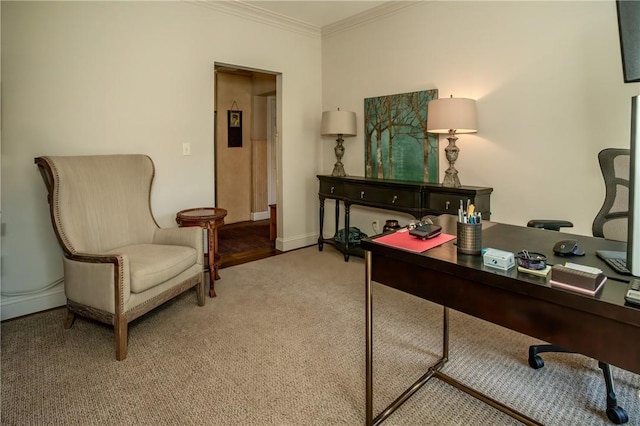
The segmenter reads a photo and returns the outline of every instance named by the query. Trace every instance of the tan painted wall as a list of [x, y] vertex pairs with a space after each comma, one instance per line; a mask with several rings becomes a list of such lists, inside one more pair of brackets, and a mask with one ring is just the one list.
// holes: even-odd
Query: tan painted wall
[[[250, 76], [246, 76], [216, 72], [217, 102], [216, 169], [216, 185], [217, 193], [216, 206], [227, 210], [228, 214], [224, 223], [232, 223], [250, 220], [251, 208], [251, 178], [252, 174], [251, 169], [252, 148], [250, 135], [252, 119], [252, 82]], [[227, 110], [236, 109], [233, 101], [242, 112], [242, 147], [228, 148], [227, 125]]]
[[[268, 212], [267, 171], [267, 97], [262, 94], [273, 94], [276, 88], [275, 75], [256, 73], [251, 76], [219, 72], [216, 75], [218, 121], [216, 138], [217, 178], [217, 206], [229, 211], [224, 223], [231, 223], [252, 220], [252, 213], [264, 213]], [[234, 100], [243, 114], [243, 147], [228, 148], [227, 125], [227, 110], [232, 108]]]
[[[63, 275], [62, 254], [50, 222], [45, 187], [32, 159], [41, 155], [147, 154], [155, 161], [156, 173], [150, 202], [155, 217], [161, 227], [177, 227], [175, 216], [181, 209], [215, 205], [214, 96], [214, 67], [217, 62], [280, 72], [278, 91], [280, 136], [276, 150], [279, 163], [278, 247], [285, 252], [317, 242], [317, 174], [320, 169], [319, 148], [319, 116], [321, 112], [321, 37], [245, 18], [217, 2], [154, 1], [150, 2], [5, 2], [0, 3], [2, 35], [2, 230], [2, 293], [0, 311], [2, 320], [66, 304], [63, 285], [58, 283]], [[190, 144], [191, 155], [182, 155], [184, 143]]]

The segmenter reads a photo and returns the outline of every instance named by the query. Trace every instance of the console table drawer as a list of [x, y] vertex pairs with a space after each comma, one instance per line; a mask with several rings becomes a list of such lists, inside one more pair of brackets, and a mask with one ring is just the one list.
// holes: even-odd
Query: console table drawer
[[462, 196], [451, 194], [447, 194], [431, 193], [429, 197], [429, 207], [434, 210], [448, 214], [457, 214], [461, 201], [466, 208], [467, 200], [472, 199], [472, 197]]
[[393, 188], [384, 188], [353, 184], [344, 184], [345, 196], [349, 199], [356, 200], [357, 202], [383, 206], [388, 209], [391, 208], [419, 208], [420, 205], [419, 194], [414, 191], [406, 190], [400, 190]]
[[344, 190], [342, 182], [325, 181], [321, 181], [320, 186], [319, 193], [324, 194], [330, 197], [335, 196], [344, 196]]
[[468, 201], [475, 206], [475, 211], [483, 213], [483, 219], [490, 220], [490, 194], [483, 194], [479, 193], [471, 194], [434, 193], [430, 193], [428, 204], [430, 209], [440, 214], [451, 214], [456, 215], [461, 204], [461, 201], [465, 209]]

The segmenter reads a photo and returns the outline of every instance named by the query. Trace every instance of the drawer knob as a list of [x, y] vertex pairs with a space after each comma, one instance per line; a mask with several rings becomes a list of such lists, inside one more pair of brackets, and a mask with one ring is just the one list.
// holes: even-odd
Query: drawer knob
[[365, 191], [361, 191], [360, 196], [361, 199], [365, 198], [364, 197]]
[[450, 202], [448, 201], [446, 201], [445, 206], [445, 210], [449, 210]]
[[392, 200], [392, 204], [396, 204], [394, 203], [396, 202], [398, 197], [396, 196], [398, 195], [394, 195]]
[[330, 193], [333, 194], [334, 192], [335, 187], [332, 186], [330, 190]]

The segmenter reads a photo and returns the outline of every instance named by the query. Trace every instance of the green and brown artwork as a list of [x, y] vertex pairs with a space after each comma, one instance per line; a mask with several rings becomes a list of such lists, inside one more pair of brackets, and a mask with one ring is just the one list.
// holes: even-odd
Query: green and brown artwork
[[427, 104], [438, 96], [437, 89], [369, 98], [364, 99], [365, 126], [365, 176], [368, 177], [438, 183], [438, 142], [437, 135], [427, 133]]

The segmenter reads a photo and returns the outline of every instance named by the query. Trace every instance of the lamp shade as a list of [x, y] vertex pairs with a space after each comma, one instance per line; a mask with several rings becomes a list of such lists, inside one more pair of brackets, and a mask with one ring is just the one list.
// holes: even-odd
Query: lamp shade
[[472, 99], [460, 98], [452, 98], [444, 98], [433, 100], [428, 103], [427, 122], [427, 132], [448, 134], [450, 130], [455, 130], [455, 133], [473, 133], [477, 132], [477, 122], [476, 101]]
[[321, 134], [324, 135], [333, 135], [354, 136], [357, 134], [356, 129], [356, 116], [355, 112], [344, 111], [339, 110], [333, 111], [326, 111], [322, 113]]

